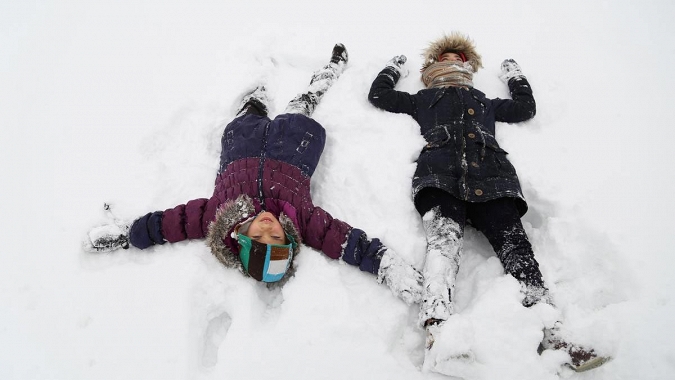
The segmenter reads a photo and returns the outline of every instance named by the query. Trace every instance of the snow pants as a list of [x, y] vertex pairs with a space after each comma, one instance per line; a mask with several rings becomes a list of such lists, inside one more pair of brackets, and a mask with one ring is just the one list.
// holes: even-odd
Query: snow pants
[[[540, 270], [528, 238], [522, 224], [514, 198], [502, 198], [479, 203], [472, 203], [459, 200], [446, 191], [436, 188], [425, 188], [418, 193], [415, 199], [416, 209], [423, 218], [428, 245], [427, 256], [423, 273], [425, 280], [425, 294], [421, 307], [420, 322], [430, 319], [445, 320], [452, 312], [452, 297], [455, 279], [459, 267], [464, 229], [467, 222], [486, 236], [503, 266], [506, 273], [510, 274], [528, 289], [539, 289], [538, 293], [547, 294]], [[528, 297], [522, 302], [526, 306], [530, 306], [540, 300]], [[448, 286], [438, 286], [439, 280]], [[448, 294], [437, 294], [445, 291]]]

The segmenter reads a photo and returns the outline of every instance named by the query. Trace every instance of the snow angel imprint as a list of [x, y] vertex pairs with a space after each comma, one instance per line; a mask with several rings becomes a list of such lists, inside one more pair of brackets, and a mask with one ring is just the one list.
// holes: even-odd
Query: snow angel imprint
[[378, 239], [369, 239], [365, 232], [331, 216], [328, 212], [313, 204], [310, 193], [310, 181], [324, 148], [327, 131], [310, 117], [324, 94], [339, 77], [349, 60], [343, 44], [337, 44], [327, 65], [313, 74], [308, 89], [290, 101], [284, 113], [271, 120], [268, 116], [268, 97], [264, 85], [260, 85], [242, 99], [237, 115], [225, 128], [222, 138], [222, 148], [214, 192], [210, 198], [199, 198], [166, 210], [147, 213], [130, 224], [117, 222], [92, 229], [85, 244], [88, 251], [105, 252], [132, 246], [139, 249], [191, 239], [205, 239], [214, 254], [221, 263], [259, 281], [279, 285], [293, 275], [293, 261], [303, 243], [324, 253], [332, 259], [340, 259], [362, 270], [376, 275], [378, 282], [387, 284], [394, 293], [409, 303], [419, 302], [421, 291], [421, 274]]
[[[431, 43], [424, 51], [421, 79], [426, 88], [414, 94], [394, 90], [399, 79], [407, 74], [404, 55], [392, 58], [373, 82], [367, 99], [375, 106], [389, 112], [408, 114], [416, 120], [427, 143], [419, 155], [412, 185], [414, 204], [422, 219], [428, 245], [423, 273], [423, 293], [419, 316], [419, 324], [427, 328], [427, 347], [432, 347], [434, 340], [433, 334], [454, 312], [453, 301], [463, 242], [464, 227], [469, 222], [487, 237], [507, 273], [522, 284], [523, 306], [528, 307], [541, 302], [553, 305], [548, 289], [545, 285], [531, 246], [520, 219], [527, 209], [516, 171], [495, 138], [495, 122], [517, 123], [535, 117], [536, 107], [532, 90], [519, 65], [512, 59], [503, 60], [501, 79], [508, 85], [512, 99], [491, 99], [473, 86], [473, 75], [482, 65], [482, 60], [473, 43], [467, 36], [454, 32]], [[606, 359], [596, 355], [592, 349], [587, 349], [562, 341], [558, 324], [546, 330], [542, 348], [565, 349], [571, 356], [570, 365], [578, 371], [587, 370], [603, 363]]]

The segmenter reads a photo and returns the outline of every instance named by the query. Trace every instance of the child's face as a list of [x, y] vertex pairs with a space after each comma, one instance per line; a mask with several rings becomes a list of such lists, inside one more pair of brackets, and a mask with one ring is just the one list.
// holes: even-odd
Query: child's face
[[439, 62], [448, 61], [453, 62], [451, 61], [463, 62], [461, 56], [455, 53], [450, 52], [446, 52], [439, 57]]
[[271, 213], [267, 212], [263, 212], [256, 217], [247, 230], [246, 235], [253, 240], [265, 244], [277, 244], [281, 245], [286, 244], [286, 235], [278, 219]]

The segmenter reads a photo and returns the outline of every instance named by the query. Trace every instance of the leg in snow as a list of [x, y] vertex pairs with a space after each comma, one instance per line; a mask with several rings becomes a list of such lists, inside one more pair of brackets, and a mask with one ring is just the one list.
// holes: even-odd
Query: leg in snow
[[310, 117], [318, 104], [325, 93], [339, 77], [343, 71], [348, 61], [348, 55], [346, 49], [342, 44], [339, 43], [334, 46], [331, 58], [329, 63], [321, 69], [314, 73], [309, 86], [305, 92], [297, 95], [293, 100], [291, 100], [285, 110], [285, 113], [298, 113]]
[[254, 90], [243, 97], [236, 113], [236, 118], [247, 114], [253, 114], [261, 116], [267, 116], [270, 102], [266, 89], [264, 85], [260, 85], [254, 89]]
[[426, 213], [423, 217], [423, 223], [427, 241], [427, 251], [423, 274], [424, 279], [423, 288], [423, 298], [419, 318], [419, 323], [425, 326], [441, 323], [449, 318], [454, 311], [452, 302], [456, 277], [458, 272], [463, 240], [463, 226], [451, 218], [441, 215], [439, 206]]
[[502, 198], [486, 202], [471, 204], [467, 213], [472, 225], [486, 236], [503, 266], [506, 273], [511, 275], [521, 283], [521, 290], [524, 294], [523, 305], [529, 307], [539, 302], [543, 302], [553, 305], [549, 292], [544, 283], [538, 263], [535, 258], [533, 250], [523, 226], [513, 198]]
[[[545, 285], [530, 243], [512, 199], [505, 198], [474, 205], [468, 212], [469, 217], [474, 225], [486, 235], [503, 265], [506, 273], [511, 275], [521, 283], [524, 296], [522, 303], [527, 307], [542, 302], [555, 306]], [[593, 348], [582, 346], [574, 343], [567, 339], [561, 322], [556, 322], [553, 327], [544, 329], [544, 338], [538, 349], [539, 354], [546, 349], [560, 350], [566, 352], [570, 357], [569, 366], [578, 373], [598, 367], [608, 361], [611, 357], [598, 355]]]
[[418, 212], [422, 216], [425, 233], [427, 240], [427, 252], [423, 271], [424, 283], [418, 323], [427, 329], [427, 348], [430, 349], [434, 342], [434, 332], [438, 330], [441, 324], [454, 313], [453, 300], [455, 283], [462, 249], [464, 228], [466, 219], [466, 204], [449, 193], [438, 188], [423, 188], [415, 197], [415, 206]]

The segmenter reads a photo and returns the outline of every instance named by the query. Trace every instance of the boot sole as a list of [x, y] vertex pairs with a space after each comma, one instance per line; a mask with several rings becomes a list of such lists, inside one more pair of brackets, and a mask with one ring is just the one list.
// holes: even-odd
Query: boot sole
[[577, 372], [584, 372], [598, 367], [612, 359], [608, 357], [597, 357], [593, 359], [592, 359], [577, 367], [571, 366], [574, 371]]

